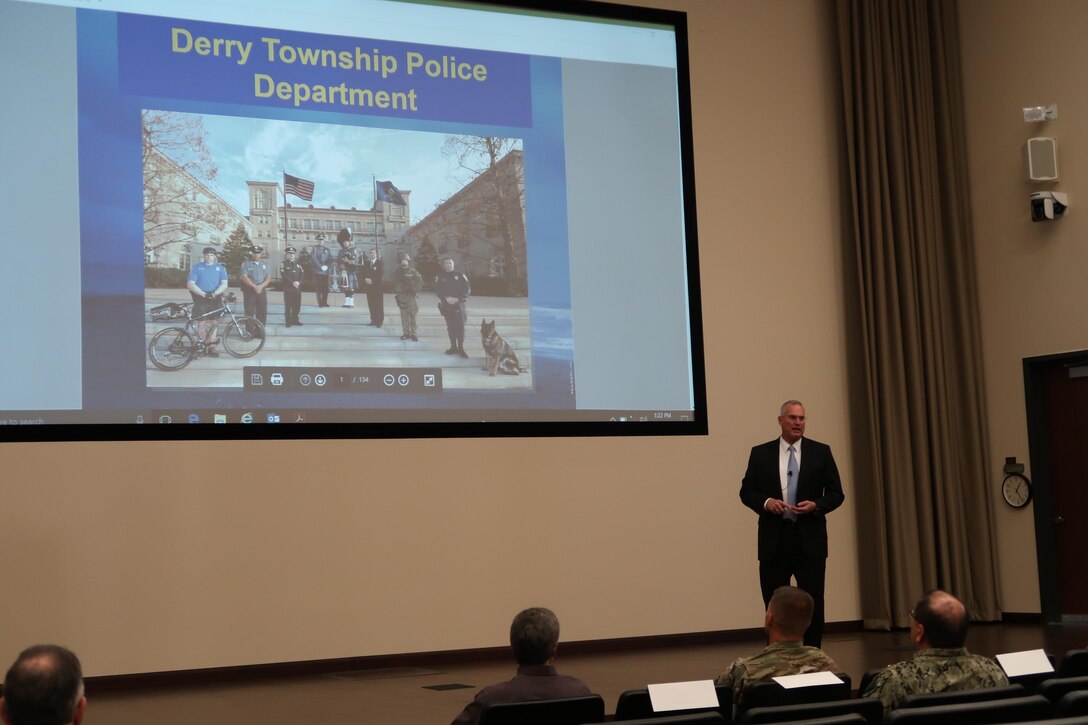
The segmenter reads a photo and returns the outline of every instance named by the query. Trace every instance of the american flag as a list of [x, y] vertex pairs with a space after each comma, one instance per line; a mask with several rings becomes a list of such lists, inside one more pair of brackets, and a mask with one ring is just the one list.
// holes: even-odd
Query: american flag
[[294, 195], [306, 201], [312, 201], [315, 186], [314, 182], [296, 177], [290, 174], [284, 173], [284, 193]]

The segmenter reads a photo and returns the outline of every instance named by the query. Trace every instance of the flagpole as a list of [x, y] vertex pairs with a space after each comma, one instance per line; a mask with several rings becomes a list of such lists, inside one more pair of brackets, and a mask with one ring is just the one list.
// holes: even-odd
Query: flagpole
[[[376, 208], [378, 204], [378, 199], [376, 181], [376, 176], [372, 173], [372, 190], [374, 198], [374, 207]], [[375, 229], [373, 241], [374, 241], [374, 248], [377, 253], [378, 249], [378, 242], [377, 225], [375, 222]], [[384, 221], [384, 213], [383, 216], [383, 223]]]
[[283, 184], [282, 192], [283, 198], [283, 228], [284, 238], [283, 245], [285, 250], [288, 245], [287, 213], [286, 188], [286, 174], [285, 170], [281, 170], [281, 180]]

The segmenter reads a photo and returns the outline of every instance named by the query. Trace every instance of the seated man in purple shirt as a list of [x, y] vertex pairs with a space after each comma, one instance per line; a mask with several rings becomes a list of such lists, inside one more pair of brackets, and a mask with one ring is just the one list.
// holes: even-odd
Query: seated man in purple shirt
[[553, 665], [559, 637], [559, 624], [556, 615], [547, 608], [530, 608], [519, 613], [513, 620], [510, 630], [510, 642], [519, 669], [512, 680], [482, 688], [451, 725], [476, 725], [485, 706], [495, 703], [555, 699], [583, 696], [593, 694], [583, 681], [571, 676], [559, 675]]

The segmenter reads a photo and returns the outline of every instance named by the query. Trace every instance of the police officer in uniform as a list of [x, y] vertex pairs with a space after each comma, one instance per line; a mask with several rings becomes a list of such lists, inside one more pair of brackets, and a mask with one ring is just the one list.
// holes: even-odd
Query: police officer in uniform
[[319, 233], [316, 237], [316, 244], [313, 248], [311, 256], [311, 262], [315, 278], [315, 287], [318, 307], [329, 307], [328, 300], [330, 285], [330, 276], [332, 272], [332, 253], [324, 244], [326, 235]]
[[434, 289], [439, 301], [439, 311], [444, 316], [451, 347], [444, 352], [449, 355], [458, 355], [464, 358], [468, 356], [464, 349], [465, 325], [467, 318], [466, 301], [471, 292], [470, 284], [465, 274], [454, 270], [455, 262], [449, 257], [442, 260], [442, 270], [435, 279]]
[[285, 251], [286, 258], [282, 264], [280, 273], [283, 287], [284, 310], [286, 327], [303, 325], [299, 319], [299, 315], [301, 304], [301, 289], [304, 272], [302, 265], [296, 259], [296, 249], [292, 246], [288, 246]]
[[260, 244], [253, 244], [250, 251], [250, 258], [244, 261], [241, 267], [239, 276], [243, 293], [245, 314], [250, 317], [254, 317], [264, 325], [267, 317], [267, 287], [271, 281], [267, 262], [261, 259], [264, 250]]
[[196, 325], [199, 339], [204, 344], [203, 353], [209, 357], [219, 357], [214, 347], [218, 341], [217, 330], [217, 321], [218, 315], [205, 317], [208, 313], [222, 308], [221, 302], [216, 298], [228, 289], [228, 276], [225, 266], [217, 260], [217, 253], [214, 247], [203, 248], [203, 261], [193, 265], [188, 278], [187, 285], [193, 300], [192, 316], [198, 321]]

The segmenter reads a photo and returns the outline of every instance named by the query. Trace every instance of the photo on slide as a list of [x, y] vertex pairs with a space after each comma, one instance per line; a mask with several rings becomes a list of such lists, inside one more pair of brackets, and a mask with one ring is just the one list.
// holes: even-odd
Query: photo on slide
[[[144, 109], [142, 115], [145, 371], [148, 388], [243, 388], [254, 367], [280, 370], [441, 369], [441, 390], [528, 390], [533, 388], [523, 144], [520, 139]], [[227, 310], [218, 314], [215, 334], [191, 319], [195, 295], [190, 280], [203, 292], [211, 291], [218, 264], [228, 279]], [[462, 315], [442, 315], [434, 285], [448, 259], [471, 287]], [[397, 306], [401, 260], [419, 274], [415, 326], [409, 329], [410, 308]], [[263, 295], [245, 294], [240, 279], [248, 259], [254, 277], [268, 279]], [[457, 353], [455, 316], [464, 319], [463, 356]], [[168, 328], [184, 328], [187, 334], [159, 333]]]

